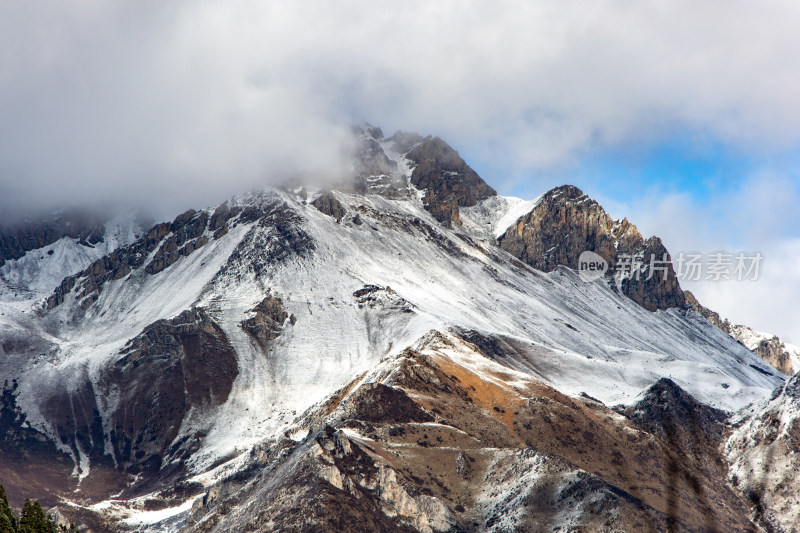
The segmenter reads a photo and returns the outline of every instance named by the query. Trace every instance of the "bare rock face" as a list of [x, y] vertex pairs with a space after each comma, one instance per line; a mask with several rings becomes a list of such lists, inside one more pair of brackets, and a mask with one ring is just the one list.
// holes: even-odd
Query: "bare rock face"
[[666, 273], [657, 266], [651, 272], [648, 263], [651, 257], [656, 261], [661, 261], [665, 258], [670, 259], [670, 255], [658, 237], [652, 237], [644, 242], [642, 252], [644, 260], [644, 267], [638, 276], [624, 277], [621, 283], [622, 292], [641, 306], [651, 311], [659, 309], [682, 308], [686, 306], [685, 298], [673, 268], [669, 263]]
[[325, 192], [310, 203], [321, 212], [336, 219], [338, 223], [345, 216], [346, 211], [340, 202], [335, 197], [331, 192]]
[[[548, 272], [561, 265], [578, 270], [580, 254], [585, 251], [591, 251], [605, 259], [609, 267], [607, 275], [612, 278], [616, 270], [622, 267], [621, 257], [642, 254], [644, 269], [636, 276], [621, 276], [621, 291], [649, 311], [685, 306], [685, 298], [671, 264], [666, 267], [666, 272], [659, 268], [653, 269], [651, 276], [649, 266], [651, 256], [657, 261], [669, 260], [669, 255], [659, 238], [653, 237], [645, 241], [635, 226], [625, 219], [618, 221], [613, 220], [598, 203], [590, 198], [576, 187], [567, 185], [549, 190], [534, 209], [511, 226], [498, 240], [500, 247], [535, 268]], [[663, 266], [660, 262], [654, 266]]]
[[253, 316], [241, 322], [242, 329], [256, 341], [263, 350], [266, 350], [271, 342], [277, 338], [281, 334], [283, 327], [289, 316], [284, 307], [282, 301], [278, 298], [268, 294], [256, 307], [251, 310]]
[[[548, 272], [561, 265], [577, 269], [579, 256], [584, 251], [589, 250], [603, 257], [610, 265], [614, 263], [617, 252], [615, 244], [619, 236], [615, 223], [596, 202], [575, 186], [565, 186], [550, 190], [532, 211], [520, 219], [497, 240], [501, 247], [523, 261], [537, 269]], [[640, 246], [643, 241], [637, 230], [628, 224], [629, 248], [634, 249]]]
[[16, 403], [17, 382], [5, 380], [0, 387], [0, 478], [8, 493], [13, 507], [20, 507], [24, 502], [24, 494], [37, 493], [40, 500], [56, 500], [55, 494], [70, 484], [63, 481], [69, 479], [73, 466], [72, 458], [67, 454], [57, 449], [55, 444], [43, 434], [30, 426], [25, 415]]
[[784, 374], [791, 376], [797, 371], [793, 366], [790, 355], [785, 346], [777, 336], [773, 336], [772, 338], [759, 341], [757, 345], [752, 351], [766, 362]]
[[[416, 164], [411, 176], [413, 186], [426, 191], [423, 201], [425, 207], [438, 221], [447, 226], [453, 224], [460, 225], [459, 207], [474, 206], [480, 200], [496, 195], [495, 191], [460, 157], [458, 153], [440, 138], [429, 136], [416, 143], [404, 156]], [[395, 135], [401, 145], [419, 138], [400, 133]]]
[[220, 405], [226, 401], [238, 372], [236, 353], [221, 328], [200, 307], [183, 312], [172, 320], [160, 320], [147, 327], [140, 335], [130, 341], [123, 350], [121, 358], [110, 368], [105, 370], [102, 383], [108, 395], [114, 390], [119, 397], [118, 408], [112, 415], [109, 438], [115, 459], [121, 469], [128, 471], [158, 470], [166, 456], [173, 458], [190, 453], [198, 435], [190, 435], [182, 442], [174, 442], [184, 419], [191, 409], [203, 411]]
[[144, 269], [149, 274], [154, 274], [159, 272], [176, 262], [182, 256], [187, 256], [207, 243], [209, 238], [203, 236], [210, 216], [205, 212], [197, 213], [193, 210], [189, 210], [176, 218], [170, 227], [171, 236], [164, 241], [149, 264]]
[[[39, 411], [48, 422], [48, 436], [34, 429], [16, 404], [16, 383], [6, 383], [0, 395], [0, 472], [7, 486], [21, 486], [26, 496], [35, 488], [37, 496], [51, 503], [59, 501], [54, 495], [74, 490], [78, 475], [89, 478], [81, 480], [80, 490], [87, 498], [120, 490], [134, 482], [130, 475], [144, 474], [139, 480], [145, 485], [181, 472], [183, 460], [196, 450], [213, 418], [214, 409], [226, 401], [238, 372], [236, 353], [221, 328], [200, 307], [183, 312], [173, 319], [156, 321], [126, 344], [115, 362], [99, 370], [97, 376], [90, 376], [86, 370], [63, 381], [52, 381], [42, 386]], [[195, 415], [192, 424], [185, 424], [190, 414]], [[29, 468], [37, 473], [23, 475]], [[21, 470], [19, 464], [30, 465]]]

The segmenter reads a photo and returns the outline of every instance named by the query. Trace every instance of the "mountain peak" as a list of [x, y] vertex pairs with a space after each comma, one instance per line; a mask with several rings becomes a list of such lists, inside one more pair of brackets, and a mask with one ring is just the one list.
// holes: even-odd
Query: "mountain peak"
[[428, 136], [411, 148], [404, 156], [415, 164], [411, 176], [413, 186], [426, 191], [423, 200], [424, 206], [438, 221], [447, 226], [452, 224], [461, 225], [459, 208], [474, 206], [479, 201], [497, 195], [496, 191], [485, 182], [461, 157], [459, 153], [438, 137]]
[[[578, 270], [580, 254], [588, 250], [603, 258], [608, 264], [607, 278], [623, 293], [650, 311], [686, 306], [685, 299], [671, 264], [667, 265], [667, 271], [654, 271], [652, 277], [647, 269], [651, 256], [656, 262], [670, 256], [658, 237], [652, 237], [645, 241], [636, 227], [626, 220], [614, 221], [598, 203], [574, 185], [564, 185], [549, 190], [529, 213], [520, 218], [497, 239], [500, 247], [537, 269], [549, 272], [561, 265]], [[644, 270], [628, 272], [621, 267], [637, 255], [641, 255]]]
[[363, 121], [353, 124], [351, 127], [351, 131], [354, 135], [378, 141], [384, 139], [384, 135], [382, 129], [367, 122]]
[[[711, 512], [724, 531], [746, 531], [747, 509], [738, 509], [720, 468], [706, 462], [716, 460], [717, 425], [708, 405], [732, 411], [769, 394], [781, 379], [761, 369], [753, 353], [690, 313], [649, 313], [645, 304], [665, 305], [665, 282], [640, 288], [623, 276], [585, 283], [569, 268], [573, 252], [592, 249], [605, 253], [612, 265], [624, 254], [664, 247], [657, 237], [645, 240], [630, 222], [613, 220], [577, 187], [563, 186], [530, 201], [499, 197], [442, 138], [399, 133], [388, 139], [368, 124], [353, 145], [364, 190], [285, 187], [237, 196], [215, 208], [189, 210], [85, 261], [43, 300], [0, 301], [0, 368], [7, 380], [0, 395], [0, 476], [17, 494], [26, 489], [50, 500], [75, 502], [69, 511], [150, 531], [189, 531], [309, 528], [342, 530], [342, 524], [362, 523], [367, 531], [503, 530], [572, 514], [571, 528], [636, 530], [639, 523], [698, 525]], [[677, 430], [678, 440], [652, 426], [659, 420]], [[671, 507], [664, 495], [673, 489], [682, 494], [680, 505]], [[632, 406], [643, 414], [624, 416], [610, 405]], [[549, 268], [549, 275], [524, 264], [519, 258]], [[693, 428], [701, 428], [707, 441], [690, 439]], [[685, 461], [678, 442], [693, 454]], [[662, 473], [665, 463], [678, 481]], [[522, 248], [508, 247], [518, 237]]]

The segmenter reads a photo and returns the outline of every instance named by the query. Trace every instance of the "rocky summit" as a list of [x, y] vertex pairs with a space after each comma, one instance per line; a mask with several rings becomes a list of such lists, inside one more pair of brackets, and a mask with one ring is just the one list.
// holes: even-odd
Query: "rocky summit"
[[[800, 528], [795, 489], [798, 394], [792, 348], [728, 323], [681, 289], [661, 239], [642, 236], [630, 220], [613, 220], [598, 203], [574, 186], [557, 187], [530, 201], [498, 195], [443, 139], [400, 131], [388, 137], [378, 128], [364, 124], [352, 128], [349, 175], [321, 182], [293, 181], [235, 197], [213, 208], [199, 206], [155, 225], [124, 214], [68, 224], [58, 217], [1, 227], [0, 306], [0, 480], [16, 508], [29, 496], [86, 531], [500, 532], [521, 531], [792, 531]], [[608, 270], [590, 281], [581, 275], [579, 257], [586, 251], [601, 257]], [[636, 268], [627, 268], [630, 257], [644, 258]]]

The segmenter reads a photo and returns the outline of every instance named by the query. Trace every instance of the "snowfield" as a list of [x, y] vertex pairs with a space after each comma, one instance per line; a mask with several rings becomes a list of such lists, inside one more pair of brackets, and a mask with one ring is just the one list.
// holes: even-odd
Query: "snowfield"
[[[524, 268], [510, 256], [481, 238], [483, 234], [441, 228], [416, 201], [335, 194], [350, 214], [360, 213], [361, 226], [347, 219], [340, 223], [286, 192], [270, 191], [243, 201], [284, 201], [303, 218], [302, 229], [312, 237], [315, 248], [307, 258], [292, 258], [269, 267], [260, 277], [250, 273], [246, 264], [225, 265], [232, 253], [256, 224], [237, 226], [224, 238], [213, 242], [154, 276], [137, 271], [105, 286], [99, 299], [74, 328], [71, 320], [72, 304], [64, 304], [34, 322], [37, 335], [53, 344], [49, 354], [21, 367], [19, 403], [34, 426], [48, 432], [48, 421], [38, 413], [37, 394], [43, 383], [60, 382], [68, 386], [72, 378], [95, 377], [101, 368], [116, 359], [122, 345], [158, 319], [173, 317], [195, 305], [210, 309], [238, 352], [240, 373], [227, 403], [213, 417], [214, 422], [200, 452], [191, 460], [198, 473], [223, 456], [242, 452], [266, 435], [284, 428], [296, 414], [320, 400], [387, 355], [399, 353], [429, 331], [457, 327], [513, 339], [519, 355], [509, 364], [571, 395], [584, 392], [608, 404], [627, 403], [660, 377], [670, 377], [704, 403], [732, 411], [762, 397], [781, 382], [781, 378], [757, 357], [695, 313], [677, 310], [650, 312], [611, 290], [602, 280], [587, 284], [566, 267], [547, 274]], [[277, 339], [265, 357], [237, 325], [269, 291], [280, 298], [297, 321]], [[357, 305], [353, 293], [367, 285], [387, 287], [406, 303], [407, 311], [382, 301], [370, 306]], [[26, 310], [6, 313], [3, 322], [20, 321]], [[115, 409], [114, 398], [102, 398], [107, 411]], [[422, 230], [408, 223], [416, 218], [426, 224]], [[194, 428], [191, 415], [186, 421], [186, 432]], [[509, 220], [501, 210], [500, 220]]]
[[[338, 222], [289, 191], [269, 190], [232, 200], [231, 205], [283, 203], [300, 218], [297, 229], [309, 236], [314, 247], [304, 254], [290, 254], [255, 270], [252, 264], [269, 245], [271, 228], [255, 222], [237, 225], [219, 240], [208, 233], [209, 243], [152, 276], [141, 268], [103, 286], [98, 300], [83, 314], [73, 296], [51, 311], [41, 311], [40, 303], [64, 276], [78, 272], [93, 260], [132, 241], [136, 229], [120, 223], [101, 246], [89, 250], [66, 239], [3, 266], [4, 288], [0, 288], [0, 336], [24, 335], [29, 349], [22, 354], [3, 351], [0, 368], [5, 379], [19, 380], [17, 402], [32, 426], [46, 434], [67, 452], [41, 408], [44, 391], [55, 388], [77, 389], [86, 379], [96, 384], [103, 369], [120, 358], [120, 349], [153, 321], [172, 318], [194, 306], [205, 307], [235, 348], [239, 372], [225, 404], [211, 411], [188, 413], [179, 435], [205, 431], [201, 446], [186, 462], [192, 475], [206, 485], [213, 483], [225, 464], [234, 464], [257, 443], [290, 429], [297, 416], [385, 358], [413, 346], [430, 331], [473, 330], [503, 341], [512, 354], [501, 364], [522, 376], [532, 376], [568, 395], [587, 394], [609, 405], [632, 403], [643, 390], [662, 377], [669, 377], [702, 402], [732, 412], [767, 396], [784, 379], [750, 351], [691, 310], [649, 311], [614, 291], [603, 279], [587, 284], [566, 267], [547, 274], [530, 269], [493, 244], [495, 239], [538, 203], [496, 196], [462, 211], [463, 228], [445, 229], [423, 209], [418, 193], [399, 200], [334, 192], [347, 214]], [[239, 325], [268, 293], [278, 297], [291, 317], [265, 354]], [[190, 509], [189, 502], [173, 509], [127, 516], [130, 525], [153, 524]], [[111, 395], [97, 398], [106, 438], [112, 429], [107, 423], [118, 399]], [[499, 363], [454, 352], [447, 355], [457, 362], [479, 370]], [[75, 457], [75, 475], [84, 478], [93, 467], [81, 452]], [[373, 299], [361, 302], [353, 293], [376, 285]], [[535, 476], [538, 457], [532, 457], [530, 476]]]

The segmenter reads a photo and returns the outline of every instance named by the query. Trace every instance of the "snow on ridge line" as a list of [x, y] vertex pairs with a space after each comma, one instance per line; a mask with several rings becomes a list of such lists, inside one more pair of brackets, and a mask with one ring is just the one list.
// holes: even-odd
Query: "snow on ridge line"
[[132, 243], [146, 231], [137, 221], [136, 212], [124, 212], [104, 223], [105, 230], [103, 241], [92, 245], [81, 244], [77, 238], [64, 237], [52, 243], [37, 249], [27, 251], [21, 258], [9, 260], [0, 268], [0, 302], [30, 305], [30, 303], [47, 296], [60, 284], [63, 279], [82, 271], [95, 261], [111, 253], [115, 250]]
[[[720, 331], [706, 331], [686, 317], [662, 312], [650, 313], [623, 296], [616, 295], [601, 283], [583, 283], [574, 271], [560, 269], [545, 275], [530, 275], [497, 258], [508, 254], [497, 248], [488, 254], [484, 248], [457, 238], [462, 229], [441, 227], [417, 202], [340, 193], [336, 197], [352, 212], [365, 205], [361, 217], [365, 223], [357, 225], [347, 218], [339, 222], [282, 190], [232, 200], [244, 204], [281, 197], [301, 218], [298, 229], [308, 233], [316, 246], [309, 256], [272, 264], [255, 279], [248, 278], [247, 257], [242, 256], [222, 285], [207, 283], [228, 259], [252, 225], [233, 227], [227, 235], [153, 276], [111, 281], [89, 312], [85, 330], [70, 332], [64, 342], [65, 357], [87, 361], [93, 373], [112, 358], [110, 339], [132, 338], [147, 324], [220, 296], [220, 325], [236, 345], [241, 377], [204, 441], [193, 472], [283, 426], [289, 414], [325, 397], [386, 356], [403, 349], [432, 328], [461, 327], [514, 337], [543, 348], [527, 353], [530, 375], [535, 364], [555, 388], [572, 393], [594, 391], [588, 387], [603, 369], [607, 399], [627, 398], [669, 372], [694, 373], [731, 408], [772, 389], [772, 381], [746, 366], [755, 356]], [[276, 339], [269, 357], [255, 357], [238, 325], [244, 313], [263, 297], [267, 288], [283, 299], [286, 310], [298, 319]], [[411, 313], [379, 303], [359, 307], [353, 292], [369, 284], [389, 287], [412, 306]], [[624, 373], [635, 365], [652, 365], [652, 373]], [[407, 221], [417, 219], [427, 224], [435, 239]], [[570, 387], [558, 387], [562, 375], [571, 378]], [[727, 390], [716, 385], [723, 379], [733, 385]]]
[[800, 346], [784, 342], [778, 338], [775, 334], [756, 330], [746, 325], [737, 324], [731, 326], [731, 336], [751, 350], [755, 350], [764, 341], [770, 341], [776, 338], [781, 343], [788, 354], [791, 365], [795, 372], [800, 370]]
[[492, 234], [497, 238], [501, 236], [514, 224], [520, 219], [532, 211], [541, 201], [544, 195], [541, 195], [531, 200], [526, 201], [515, 197], [505, 197], [509, 203], [510, 208], [502, 217], [497, 220]]
[[532, 211], [541, 201], [543, 194], [531, 200], [525, 200], [516, 197], [496, 195], [480, 201], [474, 206], [468, 207], [460, 207], [459, 211], [463, 225], [463, 229], [476, 236], [492, 242], [501, 236], [514, 224], [520, 219]]

